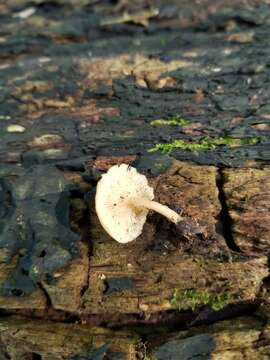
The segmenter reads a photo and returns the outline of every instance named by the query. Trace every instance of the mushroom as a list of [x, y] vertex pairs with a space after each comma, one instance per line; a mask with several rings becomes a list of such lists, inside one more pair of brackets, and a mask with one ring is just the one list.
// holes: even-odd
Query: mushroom
[[95, 200], [96, 210], [99, 219], [103, 227], [110, 236], [120, 243], [127, 243], [138, 237], [141, 233], [149, 210], [153, 210], [163, 215], [175, 224], [183, 219], [180, 215], [166, 206], [154, 201], [153, 202], [154, 194], [153, 188], [148, 185], [147, 178], [143, 175], [138, 173], [136, 169], [126, 164], [112, 166], [107, 173], [102, 175], [102, 177], [98, 183]]

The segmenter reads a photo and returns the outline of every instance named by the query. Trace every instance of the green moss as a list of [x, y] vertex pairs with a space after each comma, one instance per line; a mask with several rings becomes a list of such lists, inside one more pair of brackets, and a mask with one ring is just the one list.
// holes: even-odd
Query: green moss
[[182, 291], [176, 289], [173, 294], [171, 301], [171, 305], [179, 310], [186, 310], [190, 309], [193, 311], [198, 307], [203, 305], [207, 305], [212, 309], [216, 311], [220, 310], [226, 306], [229, 302], [229, 298], [226, 293], [216, 294], [211, 293], [207, 290], [200, 291], [193, 289]]
[[164, 153], [169, 153], [174, 150], [178, 149], [190, 151], [205, 151], [210, 150], [222, 145], [230, 146], [253, 145], [259, 143], [261, 139], [258, 137], [236, 138], [225, 137], [221, 137], [215, 139], [205, 138], [196, 143], [194, 142], [189, 142], [182, 140], [175, 140], [170, 143], [161, 144], [157, 144], [152, 148], [147, 151], [152, 152], [160, 151]]
[[152, 120], [150, 124], [154, 126], [170, 125], [175, 126], [183, 126], [188, 124], [189, 122], [189, 121], [183, 118], [179, 117], [174, 117], [176, 118], [168, 119], [169, 120], [162, 119]]
[[133, 134], [132, 133], [128, 133], [129, 132], [125, 133], [118, 133], [113, 135], [112, 138], [114, 141], [118, 141], [125, 140], [131, 138], [132, 138]]

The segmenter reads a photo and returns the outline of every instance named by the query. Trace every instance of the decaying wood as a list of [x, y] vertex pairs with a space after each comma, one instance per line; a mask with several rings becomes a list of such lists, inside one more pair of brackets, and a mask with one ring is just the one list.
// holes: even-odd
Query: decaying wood
[[[215, 167], [198, 166], [182, 163], [174, 165], [170, 171], [153, 181], [158, 200], [167, 205], [173, 205], [177, 208], [183, 210], [184, 215], [196, 218], [201, 225], [205, 227], [207, 235], [205, 239], [196, 239], [191, 242], [174, 233], [171, 225], [154, 214], [150, 217], [144, 228], [143, 234], [135, 241], [123, 246], [112, 240], [105, 233], [93, 212], [91, 214], [91, 238], [93, 246], [93, 252], [90, 258], [89, 286], [83, 297], [83, 311], [97, 313], [113, 313], [117, 311], [123, 313], [155, 312], [173, 309], [172, 298], [175, 290], [183, 291], [193, 289], [200, 291], [205, 289], [214, 294], [219, 293], [228, 298], [228, 304], [237, 302], [254, 300], [263, 280], [268, 274], [266, 257], [251, 259], [241, 257], [231, 260], [224, 238], [216, 232], [216, 228], [220, 211], [220, 206], [216, 184]], [[179, 303], [179, 309], [183, 304]]]
[[106, 355], [118, 358], [123, 358], [127, 360], [135, 360], [137, 352], [140, 346], [138, 337], [135, 334], [123, 331], [115, 332], [101, 328], [90, 327], [86, 325], [68, 324], [54, 322], [27, 320], [20, 318], [12, 317], [8, 319], [1, 319], [0, 324], [0, 334], [1, 344], [0, 355], [5, 354], [15, 360], [25, 360], [33, 358], [37, 356], [42, 359], [47, 360], [82, 359], [92, 356], [92, 358], [101, 359]]
[[248, 359], [268, 359], [270, 355], [270, 346], [266, 339], [268, 338], [270, 329], [269, 324], [265, 325], [262, 320], [249, 317], [225, 321], [209, 326], [195, 328], [190, 331], [181, 332], [167, 338], [167, 340], [152, 350], [152, 355], [151, 359], [156, 360], [160, 360], [177, 359], [181, 353], [181, 359], [186, 360], [194, 358], [210, 358], [214, 360], [224, 360], [237, 359], [241, 360]]
[[69, 266], [64, 269], [60, 270], [55, 274], [56, 282], [56, 286], [50, 285], [44, 281], [43, 286], [46, 292], [50, 299], [52, 307], [57, 310], [63, 310], [69, 312], [76, 312], [80, 309], [81, 303], [81, 295], [84, 288], [88, 286], [88, 278], [89, 266], [88, 249], [85, 243], [79, 243], [80, 249], [79, 257], [72, 262]]
[[262, 169], [249, 169], [225, 170], [225, 180], [224, 189], [230, 215], [232, 219], [232, 229], [234, 236], [234, 240], [243, 252], [251, 254], [269, 254], [270, 230], [270, 171], [270, 167]]
[[[84, 1], [76, 0], [34, 1], [11, 0], [0, 3], [0, 311], [0, 358], [6, 360], [114, 359], [173, 359], [181, 353], [181, 360], [207, 357], [218, 360], [269, 358], [269, 219], [270, 202], [269, 191], [270, 128], [269, 85], [269, 25], [270, 7], [267, 0], [241, 0], [165, 1]], [[130, 244], [122, 245], [111, 239], [102, 229], [94, 210], [95, 186], [100, 177], [112, 164], [129, 163], [146, 175], [155, 192], [155, 199], [188, 217], [189, 221], [176, 227], [154, 213], [150, 213], [141, 236]], [[117, 331], [104, 328], [122, 328], [125, 324], [136, 331]], [[148, 326], [141, 337], [141, 325]], [[195, 146], [189, 150], [181, 144]], [[224, 144], [212, 145], [220, 139]], [[199, 148], [203, 142], [208, 148]]]

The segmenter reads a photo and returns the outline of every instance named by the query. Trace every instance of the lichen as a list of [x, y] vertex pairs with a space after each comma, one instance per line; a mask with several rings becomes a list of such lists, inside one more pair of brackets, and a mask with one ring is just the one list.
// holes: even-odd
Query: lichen
[[229, 302], [229, 298], [228, 294], [224, 293], [213, 293], [208, 290], [199, 291], [195, 289], [191, 289], [182, 291], [175, 289], [171, 301], [171, 305], [179, 310], [187, 310], [191, 309], [193, 311], [198, 307], [204, 305], [208, 306], [213, 310], [218, 311], [225, 307]]
[[170, 125], [175, 126], [181, 126], [179, 127], [189, 124], [189, 121], [183, 118], [179, 117], [174, 117], [176, 118], [166, 119], [159, 119], [151, 121], [151, 123], [150, 124], [154, 126]]
[[172, 151], [177, 149], [189, 151], [194, 151], [198, 152], [203, 151], [214, 149], [218, 146], [229, 146], [231, 147], [245, 145], [254, 145], [260, 142], [262, 138], [258, 137], [235, 138], [227, 137], [222, 137], [214, 139], [206, 138], [202, 139], [198, 142], [186, 142], [188, 141], [178, 139], [171, 142], [172, 143], [157, 144], [152, 148], [147, 151], [152, 152], [160, 151], [163, 153], [169, 153]]

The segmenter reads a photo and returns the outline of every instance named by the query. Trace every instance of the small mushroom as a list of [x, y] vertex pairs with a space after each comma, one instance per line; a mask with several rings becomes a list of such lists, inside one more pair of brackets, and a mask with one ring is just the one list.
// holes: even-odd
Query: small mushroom
[[166, 217], [175, 224], [183, 219], [180, 215], [166, 206], [154, 201], [153, 202], [154, 194], [153, 188], [148, 185], [147, 178], [143, 175], [138, 173], [136, 169], [126, 164], [112, 166], [107, 173], [103, 175], [97, 186], [96, 196], [95, 201], [97, 214], [102, 225], [108, 234], [117, 241], [121, 243], [127, 243], [138, 237], [141, 233], [149, 210], [153, 210], [161, 214]]

